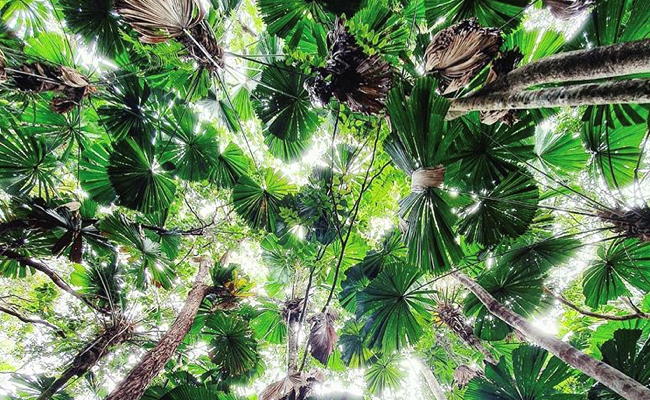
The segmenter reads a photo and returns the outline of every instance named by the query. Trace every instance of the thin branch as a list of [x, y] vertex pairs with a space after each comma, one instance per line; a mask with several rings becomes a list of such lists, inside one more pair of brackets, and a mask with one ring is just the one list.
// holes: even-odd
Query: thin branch
[[8, 314], [15, 317], [21, 321], [25, 323], [34, 324], [38, 324], [43, 325], [51, 329], [55, 330], [56, 334], [61, 337], [65, 337], [65, 333], [60, 329], [54, 325], [44, 320], [39, 319], [35, 318], [27, 317], [12, 309], [0, 305], [0, 312]]
[[560, 294], [556, 294], [548, 288], [544, 287], [544, 291], [548, 294], [552, 296], [556, 299], [561, 303], [583, 315], [600, 319], [615, 321], [625, 321], [635, 319], [650, 319], [650, 315], [642, 312], [638, 312], [634, 314], [620, 315], [614, 315], [597, 313], [586, 310], [574, 304], [568, 300]]
[[43, 263], [24, 256], [8, 248], [0, 247], [0, 255], [17, 262], [21, 265], [32, 268], [43, 273], [49, 277], [55, 285], [83, 302], [94, 310], [104, 314], [108, 314], [108, 312], [97, 307], [84, 296], [76, 291], [53, 270]]

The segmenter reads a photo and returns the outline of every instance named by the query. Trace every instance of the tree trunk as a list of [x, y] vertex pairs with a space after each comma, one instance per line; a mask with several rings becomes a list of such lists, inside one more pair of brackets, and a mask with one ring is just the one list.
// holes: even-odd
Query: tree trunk
[[521, 109], [549, 108], [567, 106], [650, 103], [650, 79], [633, 79], [629, 80], [601, 83], [586, 84], [513, 93], [505, 92], [482, 94], [453, 100], [446, 119], [454, 119], [472, 111], [487, 111]]
[[505, 92], [513, 92], [528, 88], [532, 86], [551, 83], [592, 80], [616, 77], [650, 72], [650, 38], [638, 41], [622, 43], [585, 50], [560, 53], [520, 67], [501, 77], [477, 92], [477, 95], [488, 93]]
[[126, 320], [120, 317], [117, 323], [107, 329], [98, 337], [86, 346], [76, 355], [71, 364], [38, 398], [38, 400], [45, 400], [49, 399], [68, 383], [75, 376], [81, 377], [86, 373], [102, 359], [110, 353], [110, 349], [127, 341], [133, 336], [133, 325]]
[[486, 307], [492, 314], [523, 334], [527, 340], [545, 349], [569, 365], [581, 371], [601, 383], [628, 400], [650, 400], [650, 390], [631, 378], [605, 363], [588, 356], [567, 343], [553, 337], [542, 334], [532, 325], [521, 316], [502, 305], [487, 291], [476, 282], [462, 273], [456, 272], [453, 276], [474, 294]]
[[[199, 263], [199, 268], [195, 280], [184, 305], [173, 324], [153, 349], [146, 353], [140, 361], [120, 383], [105, 400], [139, 400], [152, 379], [156, 377], [175, 352], [192, 325], [201, 304], [206, 295], [210, 293], [213, 287], [204, 283], [205, 278], [212, 263], [211, 259], [203, 258]], [[228, 257], [229, 251], [222, 258], [222, 265], [226, 264], [224, 260]]]
[[421, 367], [420, 371], [427, 385], [435, 400], [446, 400], [445, 392], [437, 379], [429, 367], [424, 361], [425, 360], [420, 360]]
[[288, 375], [294, 374], [297, 370], [297, 366], [298, 350], [299, 345], [298, 340], [298, 333], [300, 329], [300, 321], [291, 321], [288, 323], [287, 340], [287, 363]]
[[24, 256], [7, 248], [0, 247], [0, 255], [17, 262], [21, 265], [32, 268], [43, 273], [48, 276], [53, 283], [61, 289], [67, 292], [80, 300], [93, 309], [104, 314], [109, 313], [105, 310], [101, 310], [93, 304], [85, 297], [83, 295], [76, 291], [53, 270], [43, 263]]

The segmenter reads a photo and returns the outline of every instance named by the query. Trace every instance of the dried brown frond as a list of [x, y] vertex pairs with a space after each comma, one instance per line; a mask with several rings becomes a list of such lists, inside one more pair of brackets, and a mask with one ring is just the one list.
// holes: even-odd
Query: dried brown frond
[[139, 33], [141, 42], [153, 44], [165, 42], [171, 39], [176, 39], [183, 44], [191, 58], [195, 60], [202, 67], [214, 70], [218, 67], [223, 67], [223, 50], [218, 44], [212, 32], [204, 21], [205, 12], [197, 0], [118, 0], [116, 6], [117, 11], [135, 31]]
[[314, 103], [321, 106], [327, 104], [332, 97], [347, 105], [352, 111], [368, 114], [375, 114], [380, 112], [384, 107], [387, 94], [390, 89], [392, 80], [392, 70], [389, 64], [376, 54], [371, 56], [367, 55], [357, 43], [355, 39], [346, 29], [343, 19], [337, 18], [334, 29], [328, 35], [329, 56], [325, 67], [317, 69], [314, 76], [306, 81], [305, 85]]
[[570, 19], [581, 14], [592, 6], [596, 2], [593, 0], [543, 0], [544, 6], [548, 8], [552, 15], [556, 18], [564, 20]]
[[324, 312], [314, 315], [309, 319], [312, 325], [308, 341], [311, 355], [324, 364], [326, 364], [335, 347], [338, 337], [334, 325], [337, 318], [337, 314], [329, 309]]
[[484, 28], [479, 25], [476, 19], [472, 18], [442, 30], [434, 36], [425, 53], [425, 71], [437, 75], [441, 81], [441, 90], [446, 94], [454, 92], [465, 86], [491, 61], [496, 57], [503, 41], [501, 29], [493, 28]]
[[614, 226], [611, 230], [628, 238], [636, 238], [645, 242], [650, 242], [650, 207], [647, 206], [643, 207], [639, 207], [626, 210], [621, 209], [607, 210], [599, 212], [600, 219]]
[[27, 64], [23, 64], [10, 74], [14, 85], [18, 90], [37, 93], [51, 91], [59, 94], [52, 99], [51, 106], [52, 110], [58, 113], [65, 113], [80, 105], [83, 99], [95, 91], [94, 87], [90, 85], [88, 79], [77, 71], [71, 68], [63, 66], [57, 66], [41, 63], [31, 63]]

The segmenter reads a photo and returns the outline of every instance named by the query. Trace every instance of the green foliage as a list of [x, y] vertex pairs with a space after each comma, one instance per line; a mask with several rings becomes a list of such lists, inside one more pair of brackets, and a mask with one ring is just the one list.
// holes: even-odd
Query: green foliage
[[534, 179], [517, 173], [508, 176], [493, 189], [485, 195], [480, 195], [477, 203], [470, 206], [466, 209], [462, 220], [459, 224], [459, 232], [465, 235], [469, 242], [476, 242], [486, 246], [498, 245], [505, 237], [516, 238], [526, 232], [536, 213], [539, 194]]
[[422, 274], [415, 268], [406, 264], [388, 265], [358, 296], [358, 303], [359, 313], [367, 318], [364, 328], [364, 332], [367, 337], [369, 346], [387, 352], [403, 348], [409, 344], [415, 343], [422, 334], [425, 326], [430, 319], [429, 306], [431, 302], [427, 295], [431, 292], [419, 287], [418, 280]]
[[365, 377], [369, 392], [380, 396], [385, 389], [392, 388], [398, 388], [400, 385], [402, 380], [405, 376], [405, 374], [398, 365], [399, 359], [397, 356], [383, 356], [374, 362], [365, 372]]
[[283, 197], [290, 193], [293, 189], [291, 185], [283, 178], [270, 169], [266, 169], [262, 177], [261, 184], [259, 184], [247, 176], [242, 176], [233, 189], [232, 197], [232, 201], [237, 212], [252, 228], [259, 229], [265, 229], [269, 231], [274, 231], [278, 220], [278, 215], [280, 203]]
[[520, 346], [512, 352], [512, 360], [510, 364], [502, 357], [497, 365], [486, 364], [485, 377], [476, 378], [470, 382], [465, 393], [465, 398], [469, 400], [481, 400], [485, 399], [504, 400], [538, 400], [555, 399], [559, 400], [582, 399], [583, 395], [562, 393], [554, 388], [568, 379], [573, 373], [557, 358], [549, 355], [547, 351], [534, 346]]
[[516, 26], [517, 21], [521, 16], [521, 10], [530, 4], [527, 0], [424, 0], [427, 21], [430, 26], [435, 26], [441, 20], [447, 24], [452, 24], [471, 17], [476, 17], [482, 26], [489, 27]]
[[257, 345], [246, 322], [234, 316], [228, 316], [222, 313], [218, 313], [209, 317], [205, 324], [204, 333], [210, 338], [211, 352], [211, 356], [214, 363], [218, 365], [222, 373], [228, 376], [238, 376], [243, 374], [254, 368], [258, 360]]
[[115, 145], [109, 159], [109, 163], [106, 169], [110, 182], [114, 189], [117, 196], [117, 200], [121, 205], [147, 213], [165, 209], [169, 207], [175, 196], [176, 186], [172, 179], [158, 166], [159, 161], [155, 159], [152, 151], [147, 148], [142, 148], [133, 139], [125, 139]]
[[596, 261], [583, 273], [583, 293], [585, 297], [585, 304], [593, 308], [603, 305], [624, 295], [630, 295], [627, 284], [643, 291], [650, 291], [650, 244], [638, 242], [635, 238], [625, 240], [617, 240], [610, 243], [604, 243], [598, 248]]
[[37, 137], [9, 131], [4, 131], [0, 137], [0, 183], [4, 191], [17, 196], [27, 195], [35, 189], [39, 196], [49, 198], [54, 192], [56, 183], [53, 176], [53, 172], [56, 167], [56, 160], [44, 142]]
[[[420, 168], [433, 167], [446, 164], [449, 159], [453, 142], [460, 132], [461, 126], [457, 123], [444, 121], [449, 105], [449, 101], [435, 94], [435, 81], [430, 78], [420, 78], [409, 96], [402, 85], [390, 91], [387, 107], [390, 114], [393, 133], [385, 148], [399, 168], [409, 175]], [[462, 253], [456, 241], [452, 228], [455, 218], [443, 192], [435, 187], [412, 193], [400, 202], [400, 217], [407, 222], [408, 227], [404, 238], [408, 246], [408, 260], [423, 269], [439, 273], [448, 270], [453, 262], [461, 258]]]
[[[622, 329], [614, 332], [614, 337], [603, 344], [600, 348], [603, 357], [603, 361], [638, 382], [647, 387], [650, 385], [650, 340], [646, 340], [644, 344], [641, 340], [642, 330]], [[588, 394], [588, 399], [593, 400], [616, 400], [623, 398], [602, 384], [598, 383], [592, 387]]]

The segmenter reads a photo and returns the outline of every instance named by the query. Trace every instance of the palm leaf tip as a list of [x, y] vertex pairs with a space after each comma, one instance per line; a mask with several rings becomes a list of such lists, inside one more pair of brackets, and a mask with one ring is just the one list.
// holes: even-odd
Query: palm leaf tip
[[543, 0], [544, 6], [548, 8], [553, 17], [564, 20], [568, 20], [581, 14], [595, 4], [595, 0]]
[[644, 242], [650, 242], [650, 207], [646, 206], [642, 208], [633, 208], [628, 210], [618, 209], [599, 212], [599, 216], [603, 221], [612, 225], [612, 230], [628, 238], [636, 238]]
[[205, 12], [197, 0], [118, 0], [116, 4], [116, 10], [136, 32], [140, 33], [140, 40], [144, 43], [155, 44], [165, 42], [171, 39], [178, 39], [185, 47], [190, 57], [198, 62], [201, 66], [211, 70], [224, 66], [223, 57], [223, 50], [218, 44], [212, 32], [204, 21]]
[[443, 29], [434, 36], [425, 53], [425, 71], [439, 76], [441, 80], [441, 89], [445, 94], [457, 91], [466, 85], [491, 61], [496, 57], [503, 40], [501, 30], [496, 28], [484, 28], [480, 26], [475, 18], [470, 18], [450, 27]]
[[337, 18], [334, 29], [328, 33], [328, 45], [330, 53], [325, 67], [317, 69], [315, 75], [305, 82], [306, 87], [314, 103], [321, 106], [327, 104], [332, 97], [346, 104], [352, 111], [368, 114], [377, 114], [384, 108], [387, 95], [390, 89], [392, 80], [391, 66], [378, 55], [369, 56], [361, 49], [352, 35], [347, 31], [343, 19]]

